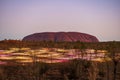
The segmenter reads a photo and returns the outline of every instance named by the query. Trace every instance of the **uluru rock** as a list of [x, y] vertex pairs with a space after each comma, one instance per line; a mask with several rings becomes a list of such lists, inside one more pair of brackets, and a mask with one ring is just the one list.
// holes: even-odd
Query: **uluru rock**
[[49, 41], [60, 42], [65, 41], [70, 42], [74, 42], [78, 41], [83, 42], [98, 42], [98, 39], [94, 36], [89, 34], [76, 32], [44, 32], [42, 33], [37, 33], [29, 35], [23, 38], [23, 41]]

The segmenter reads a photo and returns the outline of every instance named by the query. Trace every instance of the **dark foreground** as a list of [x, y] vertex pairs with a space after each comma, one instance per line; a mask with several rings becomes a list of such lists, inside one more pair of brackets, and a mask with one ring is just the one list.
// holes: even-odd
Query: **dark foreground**
[[113, 62], [94, 62], [83, 60], [72, 60], [72, 61], [61, 63], [55, 63], [51, 64], [45, 63], [37, 63], [35, 62], [31, 64], [21, 65], [16, 63], [16, 65], [1, 65], [0, 68], [0, 80], [114, 80], [114, 79], [114, 75], [116, 79], [115, 80], [120, 80], [120, 62], [117, 64], [116, 69], [116, 74], [114, 74], [114, 69]]

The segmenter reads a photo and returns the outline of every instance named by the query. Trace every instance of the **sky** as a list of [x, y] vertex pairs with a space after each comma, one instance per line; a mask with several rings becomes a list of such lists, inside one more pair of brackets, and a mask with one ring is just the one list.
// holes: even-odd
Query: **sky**
[[120, 0], [0, 0], [0, 40], [9, 39], [21, 39], [26, 36], [34, 33], [45, 32], [78, 32], [87, 33], [95, 36], [101, 41], [111, 41], [115, 40], [116, 41], [120, 41]]

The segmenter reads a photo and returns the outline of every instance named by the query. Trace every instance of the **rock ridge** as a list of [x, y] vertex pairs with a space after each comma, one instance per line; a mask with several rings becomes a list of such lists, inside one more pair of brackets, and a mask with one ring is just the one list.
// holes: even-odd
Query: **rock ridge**
[[99, 40], [94, 36], [89, 34], [77, 32], [43, 32], [41, 33], [35, 33], [24, 37], [23, 40], [24, 41], [48, 41], [61, 42], [65, 41], [70, 42], [74, 42], [78, 41], [83, 42], [99, 42]]

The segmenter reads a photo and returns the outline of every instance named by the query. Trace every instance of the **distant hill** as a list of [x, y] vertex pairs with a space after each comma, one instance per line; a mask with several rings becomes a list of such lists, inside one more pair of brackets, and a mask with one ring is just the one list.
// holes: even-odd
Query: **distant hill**
[[81, 41], [82, 42], [99, 42], [99, 41], [96, 37], [89, 34], [77, 32], [45, 32], [41, 33], [35, 33], [27, 36], [23, 38], [23, 41], [49, 41], [60, 42], [64, 41], [71, 42]]

